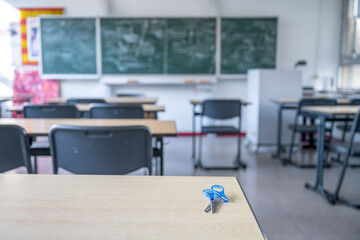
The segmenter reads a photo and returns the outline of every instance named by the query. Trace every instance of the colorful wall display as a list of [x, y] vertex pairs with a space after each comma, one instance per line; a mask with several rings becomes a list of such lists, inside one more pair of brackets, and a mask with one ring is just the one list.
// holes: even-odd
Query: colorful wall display
[[[51, 98], [59, 98], [59, 80], [50, 80], [42, 79], [37, 71], [31, 70], [15, 70], [14, 85], [14, 95], [32, 95], [31, 101], [32, 103], [39, 104], [45, 103], [45, 100]], [[14, 104], [22, 104], [21, 102], [17, 103], [14, 102]]]
[[38, 22], [36, 17], [40, 15], [61, 15], [65, 12], [63, 8], [20, 8], [21, 23], [21, 36], [22, 58], [22, 63], [25, 65], [37, 65], [39, 57], [39, 46], [40, 48], [39, 39], [39, 33]]

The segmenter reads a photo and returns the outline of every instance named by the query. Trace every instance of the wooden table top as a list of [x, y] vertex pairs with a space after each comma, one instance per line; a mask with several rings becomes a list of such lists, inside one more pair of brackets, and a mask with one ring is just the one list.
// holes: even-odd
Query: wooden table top
[[[112, 98], [108, 98], [104, 100], [108, 103], [112, 103], [131, 104], [156, 104], [156, 103], [158, 100], [158, 98], [148, 97], [144, 98], [134, 97], [116, 97]], [[52, 99], [47, 99], [46, 103], [66, 103], [67, 99], [61, 98], [56, 98]]]
[[[145, 112], [164, 112], [165, 110], [165, 106], [159, 105], [147, 104], [143, 104], [142, 106]], [[76, 104], [76, 106], [80, 112], [86, 112], [90, 110], [90, 104]], [[18, 105], [14, 106], [11, 106], [6, 109], [9, 111], [18, 112], [22, 112], [24, 106], [22, 105]]]
[[86, 119], [82, 118], [72, 119], [36, 119], [4, 118], [0, 118], [0, 125], [8, 125], [6, 124], [17, 125], [23, 127], [28, 134], [37, 136], [48, 135], [52, 126], [57, 125], [89, 126], [134, 126], [141, 125], [146, 126], [151, 130], [152, 135], [159, 136], [177, 136], [175, 121], [162, 121], [151, 119]]
[[[198, 105], [202, 104], [204, 100], [195, 99], [191, 99], [193, 100], [190, 100], [190, 103], [193, 105]], [[245, 100], [241, 100], [242, 104], [243, 105], [247, 105], [251, 104], [251, 103]]]
[[[271, 99], [272, 102], [279, 104], [288, 104], [290, 105], [295, 104], [293, 105], [297, 104], [298, 104], [298, 103], [300, 99]], [[338, 98], [337, 100], [338, 104], [346, 104], [350, 103], [350, 99], [346, 98]], [[321, 97], [321, 99], [323, 99], [326, 97]], [[333, 99], [329, 97], [328, 99]], [[313, 99], [312, 98], [309, 98], [309, 99]], [[317, 98], [313, 98], [314, 99], [316, 99]]]
[[317, 114], [328, 115], [353, 115], [357, 113], [360, 109], [360, 106], [340, 105], [336, 106], [313, 106], [303, 107], [303, 111], [305, 111]]
[[[244, 194], [235, 177], [190, 177], [124, 176], [48, 175], [9, 175], [1, 174], [0, 179], [0, 209], [1, 213], [0, 224], [0, 239], [127, 239], [192, 239], [217, 240], [226, 239], [259, 240], [264, 238]], [[215, 214], [202, 212], [210, 202], [202, 195], [203, 189], [209, 188], [214, 184], [219, 184], [223, 186], [229, 199], [228, 203], [221, 202]]]

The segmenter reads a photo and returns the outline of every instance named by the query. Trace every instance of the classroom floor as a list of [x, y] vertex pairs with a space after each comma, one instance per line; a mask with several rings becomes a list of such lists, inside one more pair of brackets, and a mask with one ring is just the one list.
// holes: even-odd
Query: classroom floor
[[[360, 235], [360, 211], [345, 206], [340, 204], [333, 206], [329, 204], [318, 194], [304, 188], [304, 182], [313, 183], [315, 178], [315, 169], [300, 169], [293, 166], [282, 167], [278, 161], [271, 158], [269, 153], [262, 153], [256, 154], [243, 147], [243, 159], [248, 165], [247, 170], [229, 171], [217, 171], [193, 170], [191, 156], [191, 138], [187, 137], [165, 138], [165, 175], [190, 175], [237, 176], [251, 204], [259, 222], [265, 234], [269, 240], [308, 240], [312, 239], [317, 240], [321, 239], [336, 240], [344, 239], [351, 240], [358, 240]], [[205, 137], [203, 150], [203, 164], [210, 165], [230, 164], [236, 153], [236, 139], [232, 137]], [[356, 169], [349, 168], [341, 193], [349, 199], [360, 202], [360, 168]], [[332, 168], [325, 171], [325, 186], [328, 186], [328, 190], [333, 191], [340, 172], [340, 165], [334, 163]], [[39, 173], [52, 173], [50, 158], [44, 158], [39, 160], [40, 164]], [[312, 161], [314, 157], [314, 151], [307, 150], [304, 154], [297, 153], [293, 158], [303, 161]]]

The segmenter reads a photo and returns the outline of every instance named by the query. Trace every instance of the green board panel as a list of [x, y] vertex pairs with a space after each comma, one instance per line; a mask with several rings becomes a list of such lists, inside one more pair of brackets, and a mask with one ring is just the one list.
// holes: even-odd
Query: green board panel
[[101, 18], [101, 38], [102, 60], [102, 72], [105, 74], [122, 74], [141, 73], [145, 74], [149, 73], [158, 74], [163, 73], [164, 65], [164, 31], [166, 23], [165, 19], [132, 19], [110, 18]]
[[276, 68], [276, 53], [277, 31], [277, 18], [222, 18], [221, 23], [221, 74], [242, 74], [246, 73], [248, 69], [261, 68]]
[[168, 19], [167, 24], [167, 59], [165, 72], [172, 74], [215, 74], [215, 60], [216, 38], [216, 19], [210, 18], [201, 18], [193, 19]]
[[41, 36], [42, 68], [42, 74], [97, 74], [96, 61], [96, 25], [95, 18], [40, 18]]
[[101, 18], [101, 25], [102, 73], [107, 74], [211, 74], [215, 73], [216, 20], [214, 18], [210, 19], [204, 18], [139, 18]]

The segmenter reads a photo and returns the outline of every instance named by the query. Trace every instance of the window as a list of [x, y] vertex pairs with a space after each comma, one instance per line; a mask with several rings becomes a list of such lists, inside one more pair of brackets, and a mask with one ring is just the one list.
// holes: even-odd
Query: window
[[344, 12], [343, 25], [342, 44], [340, 64], [339, 78], [338, 87], [342, 89], [360, 89], [360, 5], [360, 0], [344, 0]]

